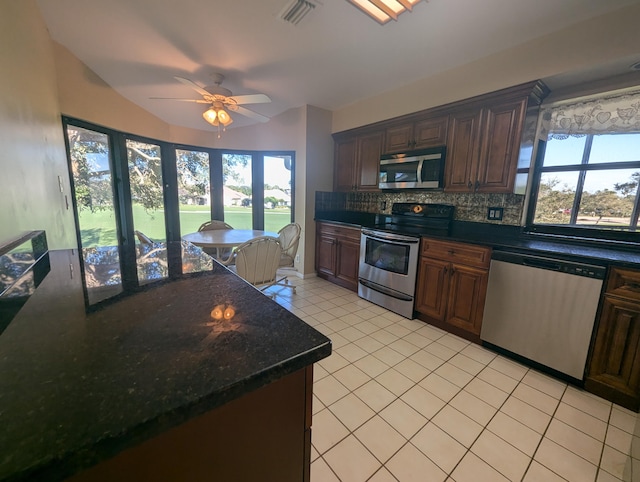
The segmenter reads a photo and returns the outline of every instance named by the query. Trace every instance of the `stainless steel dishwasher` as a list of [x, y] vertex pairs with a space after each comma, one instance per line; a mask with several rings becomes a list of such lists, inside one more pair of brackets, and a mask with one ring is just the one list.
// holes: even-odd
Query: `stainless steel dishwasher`
[[583, 380], [586, 361], [606, 269], [599, 266], [564, 261], [555, 258], [494, 251], [491, 262], [485, 307], [480, 338], [487, 342], [579, 380]]

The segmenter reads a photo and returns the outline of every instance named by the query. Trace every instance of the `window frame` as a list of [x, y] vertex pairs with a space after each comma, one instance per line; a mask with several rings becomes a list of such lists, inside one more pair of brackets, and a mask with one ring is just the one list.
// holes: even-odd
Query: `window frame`
[[[640, 160], [588, 164], [589, 156], [594, 134], [584, 134], [587, 137], [580, 164], [543, 167], [547, 141], [539, 138], [532, 170], [530, 195], [527, 206], [524, 231], [527, 233], [577, 237], [585, 239], [606, 240], [622, 242], [640, 242], [640, 184], [637, 188], [633, 210], [631, 216], [631, 226], [622, 230], [611, 228], [596, 228], [590, 225], [580, 225], [575, 223], [583, 191], [585, 177], [587, 172], [621, 169], [640, 169]], [[577, 172], [579, 177], [576, 188], [576, 192], [572, 208], [571, 224], [543, 224], [534, 222], [542, 174], [554, 172]], [[531, 169], [519, 169], [518, 172], [527, 171], [531, 173]]]

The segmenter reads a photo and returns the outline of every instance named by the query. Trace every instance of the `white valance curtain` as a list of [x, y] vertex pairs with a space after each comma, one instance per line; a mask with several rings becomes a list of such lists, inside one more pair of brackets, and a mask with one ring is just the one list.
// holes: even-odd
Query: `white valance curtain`
[[543, 108], [541, 115], [540, 136], [544, 139], [564, 139], [570, 136], [583, 136], [589, 134], [628, 133], [640, 133], [640, 89], [637, 90], [605, 94], [597, 98], [592, 98], [578, 102], [552, 105]]

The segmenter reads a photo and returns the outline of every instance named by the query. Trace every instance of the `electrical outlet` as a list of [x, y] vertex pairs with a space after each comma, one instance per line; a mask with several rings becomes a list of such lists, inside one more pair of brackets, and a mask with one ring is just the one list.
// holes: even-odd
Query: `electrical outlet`
[[295, 258], [295, 262], [299, 262], [300, 260], [299, 254], [296, 254]]
[[488, 210], [487, 215], [487, 219], [490, 220], [502, 220], [503, 218], [503, 214], [504, 208], [502, 207], [489, 207]]

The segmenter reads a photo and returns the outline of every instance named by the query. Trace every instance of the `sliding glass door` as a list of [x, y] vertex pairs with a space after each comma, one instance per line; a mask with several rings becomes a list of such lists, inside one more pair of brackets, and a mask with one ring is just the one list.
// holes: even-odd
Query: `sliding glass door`
[[264, 180], [263, 194], [264, 196], [264, 228], [268, 231], [276, 232], [286, 225], [293, 221], [292, 210], [292, 187], [293, 183], [292, 170], [292, 155], [276, 155], [272, 156], [266, 155], [263, 158]]
[[178, 200], [180, 231], [182, 235], [194, 232], [204, 223], [212, 219], [212, 205], [209, 152], [180, 149], [175, 149], [176, 157]]
[[118, 245], [119, 233], [114, 190], [113, 155], [108, 134], [84, 128], [68, 125], [66, 131], [68, 144], [70, 169], [74, 190], [74, 205], [78, 228], [78, 242], [84, 265], [85, 281], [90, 304], [122, 292], [122, 277]]
[[[161, 148], [159, 145], [126, 139], [126, 144], [132, 219], [137, 242], [136, 251], [136, 261], [138, 281], [140, 285], [168, 277], [166, 238], [164, 188]], [[163, 243], [157, 246], [153, 243]]]
[[213, 219], [224, 220], [236, 229], [255, 229], [275, 232], [293, 220], [294, 158], [291, 152], [232, 151], [171, 144], [116, 131], [69, 118], [62, 117], [67, 141], [70, 171], [73, 182], [79, 245], [82, 251], [87, 282], [92, 283], [90, 303], [145, 284], [166, 278], [172, 273], [180, 273], [183, 268], [178, 261], [171, 267], [169, 260], [180, 260], [181, 237], [198, 230], [200, 225]]

